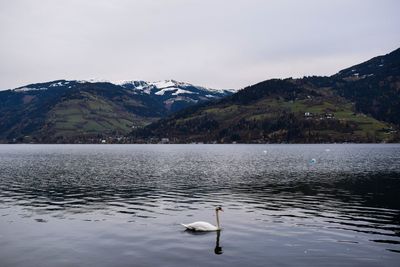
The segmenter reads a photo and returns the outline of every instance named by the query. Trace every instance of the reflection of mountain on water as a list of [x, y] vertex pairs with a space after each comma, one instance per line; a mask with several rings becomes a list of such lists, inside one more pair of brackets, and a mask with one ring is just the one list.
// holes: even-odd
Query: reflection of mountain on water
[[[40, 181], [41, 177], [37, 177], [34, 184], [29, 178], [25, 182], [22, 178], [9, 184], [2, 183], [0, 195], [7, 197], [12, 201], [25, 200], [22, 205], [40, 206], [40, 203], [54, 205], [60, 208], [82, 205], [82, 207], [101, 204], [106, 206], [115, 201], [120, 201], [126, 204], [142, 205], [152, 207], [157, 205], [157, 200], [162, 199], [171, 200], [176, 199], [177, 203], [191, 204], [199, 200], [204, 200], [210, 195], [217, 197], [221, 196], [225, 197], [231, 194], [239, 194], [240, 196], [235, 195], [235, 201], [269, 203], [264, 207], [268, 209], [272, 206], [277, 209], [301, 205], [306, 206], [314, 196], [317, 201], [327, 200], [379, 208], [400, 209], [400, 200], [397, 196], [400, 185], [400, 173], [383, 173], [382, 174], [360, 175], [343, 174], [336, 177], [332, 174], [331, 181], [316, 178], [313, 180], [306, 176], [304, 180], [293, 182], [277, 182], [261, 177], [248, 177], [249, 183], [212, 186], [205, 184], [194, 187], [176, 184], [173, 189], [168, 186], [153, 187], [149, 185], [138, 186], [134, 184], [128, 185], [102, 185], [98, 182], [94, 184], [57, 183], [57, 177], [52, 184]], [[285, 199], [287, 195], [294, 202], [280, 201]], [[256, 208], [264, 208], [261, 204]], [[110, 181], [116, 179], [110, 177]], [[302, 201], [306, 195], [306, 201]]]
[[[165, 214], [170, 214], [220, 203], [229, 208], [262, 212], [264, 220], [292, 220], [298, 224], [307, 224], [308, 220], [319, 219], [327, 225], [347, 230], [377, 233], [389, 236], [400, 236], [399, 219], [400, 200], [397, 196], [400, 189], [400, 167], [396, 156], [398, 152], [397, 147], [375, 146], [355, 146], [354, 152], [350, 146], [332, 145], [329, 153], [325, 153], [322, 146], [271, 146], [266, 157], [263, 146], [130, 146], [110, 146], [105, 149], [98, 145], [91, 149], [72, 146], [51, 147], [41, 150], [40, 146], [16, 153], [12, 150], [0, 152], [0, 205], [19, 206], [34, 212], [51, 214], [90, 213], [98, 210], [140, 218], [153, 218]], [[305, 160], [321, 153], [316, 164], [310, 167]], [[38, 149], [35, 153], [31, 150]]]
[[182, 185], [170, 190], [166, 188], [152, 188], [148, 186], [137, 187], [133, 185], [120, 187], [116, 184], [114, 188], [99, 185], [91, 186], [77, 186], [66, 184], [53, 185], [14, 183], [6, 188], [3, 184], [0, 194], [4, 203], [8, 202], [26, 207], [34, 211], [51, 214], [62, 211], [64, 213], [86, 213], [98, 210], [115, 212], [142, 218], [156, 218], [160, 213], [174, 213], [197, 207], [200, 203], [206, 203], [211, 200], [225, 202], [227, 207], [232, 203], [236, 205], [242, 204], [248, 209], [265, 211], [266, 216], [280, 220], [287, 218], [291, 220], [296, 219], [298, 224], [303, 224], [312, 219], [317, 218], [337, 228], [359, 232], [373, 233], [389, 236], [400, 236], [399, 200], [397, 196], [400, 185], [399, 175], [395, 172], [385, 174], [357, 175], [344, 175], [337, 177], [331, 177], [331, 182], [327, 179], [313, 180], [309, 177], [305, 177], [304, 181], [281, 183], [273, 182], [261, 177], [248, 177], [251, 182], [228, 187], [203, 185], [195, 188]]
[[[311, 179], [306, 175], [302, 181], [290, 182], [272, 182], [259, 178], [255, 182], [231, 189], [232, 193], [242, 194], [251, 198], [261, 199], [266, 198], [270, 201], [275, 201], [273, 196], [286, 195], [292, 198], [298, 198], [300, 202], [306, 196], [308, 200], [314, 197], [318, 200], [333, 200], [345, 203], [354, 202], [351, 204], [360, 205], [364, 205], [370, 207], [394, 209], [400, 209], [400, 199], [396, 197], [399, 191], [400, 185], [400, 173], [383, 173], [361, 174], [337, 174], [331, 174], [330, 179], [316, 176]], [[306, 201], [300, 204], [306, 205], [309, 201]], [[279, 202], [279, 197], [275, 200]], [[253, 181], [256, 180], [249, 178]]]

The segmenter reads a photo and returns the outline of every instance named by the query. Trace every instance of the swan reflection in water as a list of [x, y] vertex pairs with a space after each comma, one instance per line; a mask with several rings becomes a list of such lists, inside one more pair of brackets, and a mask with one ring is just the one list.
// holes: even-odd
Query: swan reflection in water
[[220, 245], [220, 237], [221, 231], [217, 231], [216, 233], [217, 235], [216, 240], [216, 244], [214, 249], [214, 253], [218, 255], [224, 254], [223, 253], [223, 251], [221, 246]]
[[[216, 235], [216, 241], [214, 251], [215, 254], [219, 255], [223, 254], [223, 249], [221, 245], [220, 247], [220, 242], [221, 230], [217, 230], [219, 231], [215, 231]], [[201, 232], [197, 231], [185, 230], [184, 232], [189, 234], [196, 235], [204, 235], [211, 234], [211, 232]]]

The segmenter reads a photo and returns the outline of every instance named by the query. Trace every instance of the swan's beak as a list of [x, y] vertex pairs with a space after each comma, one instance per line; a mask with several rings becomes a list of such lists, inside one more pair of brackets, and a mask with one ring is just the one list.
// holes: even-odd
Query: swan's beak
[[220, 210], [221, 211], [223, 212], [224, 211], [221, 207]]

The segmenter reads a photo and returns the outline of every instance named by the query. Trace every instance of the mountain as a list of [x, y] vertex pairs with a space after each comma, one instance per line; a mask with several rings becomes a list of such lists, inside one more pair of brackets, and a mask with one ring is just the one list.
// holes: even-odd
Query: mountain
[[143, 129], [136, 129], [131, 135], [133, 140], [137, 142], [147, 142], [167, 138], [173, 142], [215, 142], [219, 143], [232, 142], [253, 142], [260, 143], [271, 142], [276, 143], [287, 142], [291, 143], [328, 142], [387, 142], [400, 141], [397, 130], [400, 124], [400, 62], [399, 58], [400, 49], [389, 54], [374, 58], [368, 61], [341, 71], [331, 77], [305, 77], [301, 79], [272, 79], [245, 88], [230, 96], [224, 98], [216, 102], [199, 105], [186, 109], [149, 125]]
[[100, 81], [57, 80], [49, 82], [32, 84], [10, 90], [0, 91], [0, 141], [5, 142], [13, 141], [20, 142], [96, 142], [101, 138], [108, 136], [122, 136], [130, 132], [132, 128], [141, 127], [174, 112], [195, 104], [218, 99], [233, 93], [228, 90], [221, 90], [211, 89], [171, 80], [160, 82], [128, 81], [115, 83]]
[[360, 64], [343, 70], [331, 77], [335, 82], [334, 88], [338, 94], [356, 103], [356, 109], [372, 116], [377, 119], [394, 123], [400, 126], [400, 48], [388, 54], [383, 56], [379, 56]]
[[259, 143], [272, 142], [276, 143], [287, 142], [389, 142], [400, 141], [398, 130], [400, 126], [400, 48], [390, 53], [340, 71], [336, 74], [328, 77], [311, 76], [298, 79], [271, 79], [245, 88], [234, 93], [230, 90], [217, 90], [171, 80], [158, 82], [132, 81], [111, 82], [107, 81], [95, 81], [61, 80], [32, 84], [10, 90], [0, 91], [0, 142], [85, 143], [95, 143], [105, 139], [109, 142], [158, 142], [164, 137], [173, 142], [215, 142], [219, 143], [234, 142]]
[[126, 81], [118, 82], [118, 84], [124, 88], [131, 89], [137, 94], [148, 94], [158, 101], [163, 103], [166, 109], [171, 112], [175, 112], [195, 104], [211, 100], [215, 100], [232, 94], [233, 90], [207, 88], [173, 80], [168, 80], [157, 82], [133, 81]]

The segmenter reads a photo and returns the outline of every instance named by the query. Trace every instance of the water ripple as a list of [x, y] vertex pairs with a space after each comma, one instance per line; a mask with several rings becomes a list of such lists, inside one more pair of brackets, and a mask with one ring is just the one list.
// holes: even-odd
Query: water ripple
[[[31, 237], [27, 243], [31, 247], [48, 247], [58, 241], [58, 252], [63, 251], [70, 263], [74, 262], [67, 252], [70, 247], [78, 248], [94, 256], [88, 264], [95, 262], [102, 267], [108, 260], [99, 263], [95, 258], [102, 258], [102, 251], [113, 250], [116, 256], [111, 258], [123, 267], [122, 259], [135, 259], [136, 263], [146, 265], [160, 265], [164, 259], [179, 266], [194, 265], [211, 265], [242, 266], [245, 259], [255, 266], [268, 256], [272, 262], [285, 264], [284, 259], [306, 266], [309, 262], [301, 257], [314, 255], [323, 264], [322, 258], [336, 262], [341, 258], [346, 265], [368, 265], [366, 259], [373, 265], [379, 260], [384, 260], [387, 266], [397, 266], [400, 248], [400, 201], [397, 196], [400, 189], [400, 145], [331, 145], [328, 153], [325, 145], [307, 146], [278, 146], [251, 145], [243, 146], [0, 146], [0, 228], [9, 230], [1, 230], [0, 248], [14, 256], [18, 248], [17, 237], [23, 234]], [[221, 219], [224, 229], [216, 244], [215, 235], [177, 235], [181, 223], [201, 219], [213, 222], [215, 218], [213, 208], [222, 204], [225, 210]], [[216, 251], [229, 255], [216, 262], [205, 260]], [[37, 249], [33, 249], [26, 255], [41, 257]], [[309, 166], [309, 158], [318, 158], [317, 164]], [[154, 252], [159, 256], [159, 262], [154, 259]], [[86, 251], [92, 245], [96, 250]], [[48, 236], [53, 236], [55, 240], [49, 241]], [[371, 255], [380, 255], [377, 259]]]

